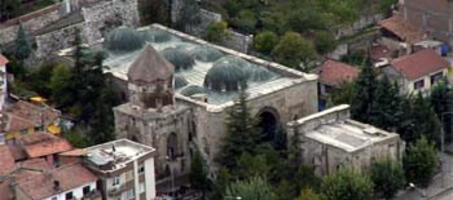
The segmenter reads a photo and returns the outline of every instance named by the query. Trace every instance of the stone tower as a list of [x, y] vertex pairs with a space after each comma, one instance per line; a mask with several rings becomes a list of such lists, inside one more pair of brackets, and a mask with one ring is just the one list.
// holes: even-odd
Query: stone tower
[[131, 66], [128, 72], [128, 87], [130, 95], [130, 103], [143, 109], [153, 108], [158, 110], [167, 105], [173, 105], [174, 103], [173, 82], [174, 66], [162, 57], [151, 45], [147, 45]]

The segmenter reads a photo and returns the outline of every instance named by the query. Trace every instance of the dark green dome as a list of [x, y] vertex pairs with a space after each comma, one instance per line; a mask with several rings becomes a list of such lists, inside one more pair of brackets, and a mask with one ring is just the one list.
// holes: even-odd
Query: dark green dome
[[175, 89], [178, 89], [183, 87], [187, 85], [188, 85], [188, 81], [183, 77], [178, 75], [175, 75]]
[[132, 51], [140, 49], [144, 46], [145, 42], [144, 40], [139, 33], [135, 30], [131, 28], [123, 26], [122, 26], [113, 30], [109, 33], [105, 39], [105, 43], [104, 44], [106, 48], [112, 51]]
[[200, 46], [195, 48], [191, 51], [191, 53], [194, 57], [196, 59], [203, 62], [213, 62], [221, 58], [224, 55], [218, 50], [210, 47], [204, 46]]
[[187, 96], [191, 96], [197, 94], [204, 94], [206, 93], [206, 89], [203, 87], [195, 85], [189, 85], [180, 92], [183, 95]]
[[228, 57], [223, 58], [219, 60], [214, 63], [212, 68], [208, 71], [204, 81], [204, 86], [212, 90], [219, 91], [236, 91], [247, 86], [247, 82], [248, 74], [245, 68], [248, 63], [245, 61], [239, 58], [227, 56]]
[[247, 67], [247, 71], [248, 77], [249, 80], [257, 82], [264, 81], [271, 79], [276, 76], [276, 74], [262, 67], [256, 66], [249, 66], [251, 67]]
[[166, 31], [156, 30], [149, 30], [147, 31], [143, 31], [142, 33], [142, 37], [147, 41], [156, 43], [160, 43], [165, 42], [171, 40], [172, 37], [171, 37], [170, 33], [164, 32]]
[[185, 50], [181, 48], [165, 48], [161, 53], [169, 62], [173, 64], [176, 70], [177, 71], [189, 69], [191, 69], [195, 63], [195, 61], [191, 55]]

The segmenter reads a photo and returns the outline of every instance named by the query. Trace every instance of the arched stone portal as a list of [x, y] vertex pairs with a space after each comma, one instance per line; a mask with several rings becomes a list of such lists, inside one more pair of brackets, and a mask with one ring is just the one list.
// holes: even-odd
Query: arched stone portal
[[273, 108], [269, 107], [264, 107], [258, 114], [258, 116], [260, 120], [259, 124], [263, 138], [263, 142], [264, 141], [268, 142], [273, 140], [280, 122], [280, 118], [277, 110]]

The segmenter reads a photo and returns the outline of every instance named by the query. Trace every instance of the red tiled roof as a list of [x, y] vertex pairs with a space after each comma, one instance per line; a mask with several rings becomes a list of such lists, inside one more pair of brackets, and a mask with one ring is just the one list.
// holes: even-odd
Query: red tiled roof
[[26, 160], [17, 164], [21, 166], [20, 167], [25, 169], [40, 170], [50, 170], [54, 167], [50, 164], [45, 159], [41, 158], [36, 158], [32, 159]]
[[10, 185], [10, 182], [11, 184], [10, 180], [6, 180], [2, 182], [0, 182], [0, 200], [12, 200], [12, 193]]
[[395, 15], [391, 17], [383, 20], [382, 20], [378, 23], [380, 27], [385, 29], [391, 32], [400, 38], [400, 39], [409, 43], [415, 43], [420, 41], [424, 39], [425, 38], [425, 34], [418, 29], [413, 26], [402, 17], [399, 15]]
[[[79, 164], [75, 164], [77, 165], [65, 166], [54, 170], [49, 174], [41, 173], [34, 175], [32, 175], [25, 179], [17, 180], [18, 186], [23, 192], [33, 199], [42, 199], [57, 194], [61, 191], [66, 191], [86, 184], [91, 182], [95, 182], [97, 178], [94, 174], [84, 167]], [[59, 191], [54, 189], [54, 181], [59, 181]]]
[[13, 131], [20, 131], [25, 129], [34, 128], [35, 128], [35, 124], [31, 121], [29, 120], [10, 113], [5, 113], [3, 120], [6, 120], [5, 123], [4, 131], [8, 132]]
[[434, 50], [430, 49], [424, 49], [410, 55], [403, 56], [392, 61], [391, 64], [396, 70], [404, 74], [407, 79], [413, 80], [427, 75], [431, 73], [436, 72], [449, 67], [449, 63], [435, 52]]
[[319, 74], [320, 76], [320, 82], [323, 84], [336, 87], [340, 86], [343, 82], [349, 81], [358, 77], [359, 73], [359, 69], [356, 68], [345, 63], [340, 62], [332, 60], [326, 60], [320, 68]]
[[15, 160], [15, 161], [22, 160], [26, 158], [26, 156], [25, 152], [16, 145], [14, 145], [10, 144], [9, 146], [8, 144], [9, 151], [10, 149], [11, 154]]
[[0, 55], [0, 66], [4, 66], [5, 65], [9, 62], [8, 59], [6, 59], [1, 53]]
[[77, 157], [82, 156], [88, 154], [88, 151], [85, 149], [74, 149], [72, 150], [60, 153], [59, 155], [62, 156], [73, 156]]
[[392, 51], [390, 51], [387, 47], [382, 45], [377, 45], [379, 46], [374, 46], [371, 48], [370, 57], [373, 60], [378, 60], [382, 58], [391, 58]]
[[9, 149], [7, 145], [1, 145], [0, 148], [0, 176], [5, 175], [10, 173], [16, 169], [15, 161], [12, 155], [11, 154]]
[[61, 112], [46, 105], [39, 105], [24, 101], [20, 100], [20, 101], [16, 102], [12, 107], [8, 109], [9, 112], [15, 115], [31, 121], [34, 123], [36, 127], [40, 127], [46, 125], [47, 125], [52, 122], [59, 118], [61, 114]]
[[67, 140], [58, 137], [51, 134], [45, 133], [34, 133], [36, 134], [31, 134], [23, 136], [19, 138], [19, 142], [26, 153], [30, 158], [34, 158], [59, 153], [71, 150], [72, 147]]

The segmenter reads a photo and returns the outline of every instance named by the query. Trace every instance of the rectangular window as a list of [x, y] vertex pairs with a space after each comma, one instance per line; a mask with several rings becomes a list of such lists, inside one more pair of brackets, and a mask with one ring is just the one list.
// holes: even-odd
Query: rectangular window
[[145, 183], [140, 183], [139, 188], [139, 192], [140, 194], [144, 192], [145, 192]]
[[90, 186], [85, 186], [83, 189], [83, 194], [86, 195], [89, 193], [90, 193], [91, 189], [90, 190]]
[[416, 90], [424, 88], [425, 83], [424, 85], [424, 79], [421, 80], [417, 81], [414, 83], [414, 89], [416, 89]]
[[127, 199], [131, 199], [135, 197], [135, 194], [134, 189], [131, 189], [127, 191]]
[[119, 176], [115, 176], [113, 179], [113, 181], [112, 185], [115, 186], [120, 184], [120, 177]]
[[140, 165], [138, 169], [138, 174], [140, 175], [144, 173], [145, 172], [144, 165]]
[[71, 192], [69, 192], [65, 194], [65, 199], [68, 200], [72, 200], [73, 198], [73, 193]]
[[439, 72], [431, 76], [431, 84], [434, 85], [438, 83], [442, 78], [443, 76], [443, 72]]

